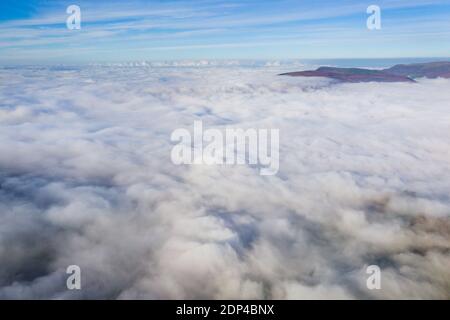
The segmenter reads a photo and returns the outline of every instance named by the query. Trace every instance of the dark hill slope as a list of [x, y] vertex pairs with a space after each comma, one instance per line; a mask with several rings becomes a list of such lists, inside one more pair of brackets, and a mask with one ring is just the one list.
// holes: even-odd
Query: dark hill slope
[[433, 62], [431, 63], [426, 63], [403, 65], [397, 65], [393, 67], [381, 70], [375, 70], [359, 68], [348, 68], [326, 67], [321, 67], [315, 70], [295, 72], [280, 74], [283, 75], [298, 77], [325, 77], [334, 79], [343, 82], [357, 83], [360, 82], [415, 82], [414, 78], [419, 78], [423, 77], [430, 78], [436, 78], [441, 77], [446, 78], [450, 78], [450, 62]]

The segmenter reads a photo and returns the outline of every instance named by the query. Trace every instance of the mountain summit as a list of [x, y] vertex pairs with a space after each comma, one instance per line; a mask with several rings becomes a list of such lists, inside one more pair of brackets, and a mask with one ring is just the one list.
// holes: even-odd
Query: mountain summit
[[355, 83], [362, 82], [415, 82], [415, 78], [436, 78], [440, 77], [445, 78], [450, 78], [450, 62], [430, 62], [432, 63], [402, 64], [396, 65], [390, 68], [381, 70], [376, 70], [360, 68], [321, 67], [315, 70], [286, 73], [280, 74], [283, 75], [298, 77], [325, 77], [337, 80], [343, 82]]

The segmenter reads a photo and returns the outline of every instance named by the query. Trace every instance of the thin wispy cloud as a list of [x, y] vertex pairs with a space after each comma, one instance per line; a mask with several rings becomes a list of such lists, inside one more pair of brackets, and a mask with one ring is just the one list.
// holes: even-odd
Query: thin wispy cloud
[[[414, 35], [416, 42], [429, 43], [428, 56], [444, 56], [448, 51], [449, 29], [446, 12], [450, 12], [450, 1], [381, 1], [377, 3], [383, 10], [383, 29], [378, 32], [369, 33], [365, 27], [367, 3], [359, 1], [276, 1], [257, 1], [234, 2], [212, 1], [146, 1], [120, 2], [98, 1], [94, 2], [78, 1], [82, 14], [82, 30], [67, 30], [65, 24], [67, 15], [65, 11], [68, 4], [62, 1], [35, 3], [34, 10], [25, 18], [12, 16], [0, 22], [0, 46], [1, 62], [13, 62], [19, 60], [15, 53], [19, 52], [22, 60], [41, 62], [54, 55], [53, 51], [66, 51], [66, 58], [58, 62], [148, 59], [158, 59], [161, 55], [151, 55], [156, 50], [160, 52], [163, 48], [191, 49], [187, 52], [172, 53], [170, 49], [166, 58], [224, 58], [228, 52], [232, 57], [255, 58], [261, 56], [261, 43], [265, 43], [274, 58], [290, 58], [295, 57], [314, 58], [327, 57], [327, 52], [336, 51], [342, 56], [352, 57], [356, 56], [367, 57], [367, 52], [364, 48], [368, 43], [379, 48], [376, 52], [378, 56], [389, 56], [397, 50], [396, 56], [415, 56], [422, 55], [405, 35]], [[277, 50], [275, 46], [290, 39], [293, 47], [287, 52], [282, 47]], [[337, 38], [345, 42], [341, 45], [335, 41]], [[341, 51], [343, 44], [347, 49], [347, 53]], [[109, 50], [106, 56], [98, 54]], [[439, 49], [436, 45], [437, 41], [442, 44]], [[308, 54], [302, 55], [306, 46]], [[223, 52], [224, 47], [231, 48]], [[85, 51], [91, 49], [91, 55]], [[77, 54], [82, 49], [83, 54]], [[246, 46], [245, 50], [238, 49]]]

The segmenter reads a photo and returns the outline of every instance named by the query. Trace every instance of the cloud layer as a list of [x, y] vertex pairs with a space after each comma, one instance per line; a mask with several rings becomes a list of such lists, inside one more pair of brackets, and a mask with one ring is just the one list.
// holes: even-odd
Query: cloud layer
[[[332, 84], [328, 80], [279, 77], [282, 67], [145, 67], [93, 66], [77, 68], [46, 67], [4, 68], [0, 70], [0, 288], [0, 298], [124, 299], [197, 298], [221, 299], [386, 298], [450, 298], [450, 197], [449, 80], [422, 80], [415, 84]], [[280, 170], [277, 176], [261, 177], [257, 169], [246, 166], [174, 166], [170, 160], [170, 133], [177, 128], [191, 128], [196, 119], [210, 128], [280, 128]], [[82, 268], [82, 291], [70, 291], [65, 288], [65, 268], [74, 263]], [[366, 289], [366, 266], [378, 264], [382, 270], [382, 290]]]

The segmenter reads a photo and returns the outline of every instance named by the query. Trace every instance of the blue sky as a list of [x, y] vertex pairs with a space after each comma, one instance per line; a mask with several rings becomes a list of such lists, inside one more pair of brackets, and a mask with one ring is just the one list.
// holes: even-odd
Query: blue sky
[[[129, 1], [87, 1], [1, 0], [0, 5], [0, 64], [28, 63], [74, 63], [147, 60], [208, 59], [284, 59], [433, 57], [450, 57], [450, 0], [392, 0], [388, 1], [342, 0], [326, 1], [280, 0], [269, 0], [225, 1], [221, 0]], [[372, 4], [380, 6], [382, 13], [382, 29], [369, 31], [366, 27], [367, 7]], [[81, 9], [81, 30], [68, 30], [66, 26], [66, 7], [76, 3]]]

